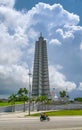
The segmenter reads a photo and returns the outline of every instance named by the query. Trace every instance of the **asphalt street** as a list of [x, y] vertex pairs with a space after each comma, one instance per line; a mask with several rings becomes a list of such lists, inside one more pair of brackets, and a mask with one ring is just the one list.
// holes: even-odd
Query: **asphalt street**
[[8, 114], [5, 115], [0, 115], [0, 130], [82, 130], [82, 116], [73, 116], [57, 117], [50, 117], [50, 121], [48, 121], [40, 122], [39, 117], [27, 117], [22, 114], [14, 115], [13, 113], [12, 116]]

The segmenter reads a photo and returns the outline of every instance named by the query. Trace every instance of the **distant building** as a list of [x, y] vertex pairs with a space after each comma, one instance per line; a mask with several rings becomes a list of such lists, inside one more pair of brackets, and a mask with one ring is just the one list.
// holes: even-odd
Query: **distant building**
[[44, 40], [43, 36], [41, 35], [43, 34], [41, 34], [38, 40], [39, 41], [36, 41], [35, 45], [35, 49], [34, 64], [33, 73], [32, 88], [32, 96], [40, 96], [44, 95], [48, 96], [49, 92], [50, 93], [49, 83], [49, 79], [48, 64], [47, 49], [46, 40]]

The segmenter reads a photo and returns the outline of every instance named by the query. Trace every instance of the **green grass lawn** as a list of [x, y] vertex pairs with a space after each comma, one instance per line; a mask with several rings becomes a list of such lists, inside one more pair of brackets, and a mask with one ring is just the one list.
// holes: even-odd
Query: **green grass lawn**
[[[82, 116], [82, 110], [60, 110], [58, 111], [53, 111], [47, 112], [45, 113], [49, 116], [79, 116], [77, 115]], [[37, 114], [31, 114], [31, 116], [40, 116], [40, 113], [35, 113]]]
[[[11, 104], [12, 103], [4, 102], [0, 102], [0, 107], [5, 106], [10, 106]], [[17, 102], [14, 104], [23, 104], [23, 102]]]

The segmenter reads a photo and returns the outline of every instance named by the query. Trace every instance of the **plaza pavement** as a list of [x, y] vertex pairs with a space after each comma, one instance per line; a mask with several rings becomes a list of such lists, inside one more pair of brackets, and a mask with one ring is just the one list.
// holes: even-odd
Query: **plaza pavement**
[[[5, 118], [23, 118], [27, 115], [28, 115], [29, 112], [27, 111], [23, 112], [19, 111], [15, 112], [4, 112], [0, 113], [0, 117]], [[41, 111], [31, 111], [30, 114], [39, 113], [43, 112]], [[49, 110], [52, 111], [54, 110]], [[48, 111], [43, 111], [46, 112]]]
[[[9, 113], [6, 112], [0, 113], [0, 118], [24, 118], [27, 114], [28, 116], [28, 111], [24, 112], [7, 112]], [[37, 113], [37, 111], [33, 112], [30, 113], [32, 114], [33, 113]]]

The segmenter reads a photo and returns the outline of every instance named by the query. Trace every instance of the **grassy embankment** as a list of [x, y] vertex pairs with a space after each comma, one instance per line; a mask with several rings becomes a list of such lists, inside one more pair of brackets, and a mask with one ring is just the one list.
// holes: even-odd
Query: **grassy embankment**
[[[82, 116], [82, 110], [60, 110], [58, 111], [51, 111], [45, 113], [49, 116]], [[11, 104], [12, 103], [4, 102], [0, 102], [0, 107], [5, 106], [10, 106]], [[31, 114], [31, 116], [40, 116], [40, 113], [34, 113], [36, 114]], [[17, 102], [14, 104], [23, 104], [23, 102]]]
[[[58, 111], [53, 111], [47, 112], [45, 113], [49, 116], [82, 116], [82, 110], [60, 110]], [[35, 113], [37, 114], [31, 114], [31, 116], [40, 116], [40, 113]]]
[[[0, 102], [0, 107], [5, 106], [10, 106], [11, 104], [12, 103], [4, 102]], [[14, 104], [23, 104], [23, 102], [17, 102]]]

